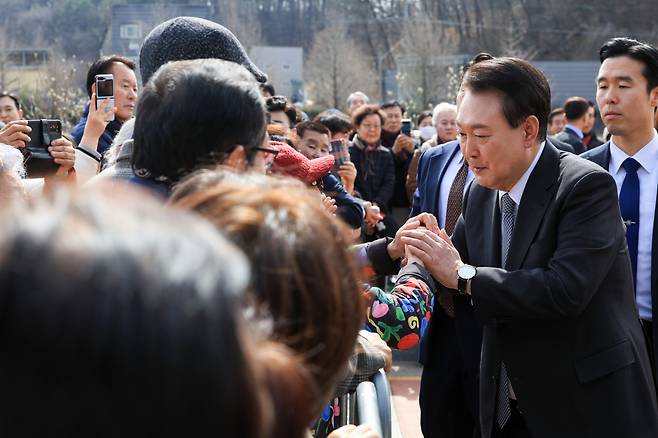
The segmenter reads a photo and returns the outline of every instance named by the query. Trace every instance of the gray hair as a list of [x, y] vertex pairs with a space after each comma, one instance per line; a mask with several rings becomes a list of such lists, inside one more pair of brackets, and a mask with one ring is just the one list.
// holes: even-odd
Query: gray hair
[[438, 116], [442, 113], [450, 112], [455, 114], [457, 113], [457, 109], [456, 105], [446, 102], [442, 102], [434, 107], [432, 114], [432, 118], [434, 125], [436, 125]]
[[128, 140], [132, 139], [133, 135], [135, 119], [131, 118], [123, 124], [119, 131], [115, 137], [109, 149], [105, 153], [106, 163], [105, 167], [109, 167], [115, 164], [119, 155], [124, 142]]
[[350, 106], [352, 101], [357, 98], [360, 98], [364, 100], [366, 104], [370, 104], [370, 100], [368, 96], [364, 93], [360, 91], [357, 91], [350, 94], [347, 99], [347, 107], [349, 107]]
[[13, 174], [19, 178], [23, 178], [27, 175], [23, 164], [23, 156], [19, 150], [11, 146], [0, 143], [0, 173], [7, 172]]

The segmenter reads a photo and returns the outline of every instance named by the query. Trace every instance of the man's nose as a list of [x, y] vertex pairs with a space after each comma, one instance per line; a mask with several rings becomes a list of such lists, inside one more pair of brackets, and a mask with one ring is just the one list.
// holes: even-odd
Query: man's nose
[[466, 159], [473, 157], [476, 152], [476, 146], [472, 136], [471, 136], [464, 139], [466, 140], [462, 139], [460, 141], [462, 149], [462, 153]]
[[616, 91], [611, 87], [605, 90], [604, 91], [604, 102], [607, 103], [616, 103], [618, 100], [618, 95]]

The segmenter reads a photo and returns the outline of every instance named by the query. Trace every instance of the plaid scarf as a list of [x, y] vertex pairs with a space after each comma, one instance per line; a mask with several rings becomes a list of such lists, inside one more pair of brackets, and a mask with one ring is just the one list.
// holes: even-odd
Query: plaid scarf
[[364, 155], [364, 161], [362, 164], [363, 169], [365, 169], [365, 172], [363, 176], [364, 180], [367, 180], [369, 176], [374, 175], [376, 170], [375, 167], [375, 160], [371, 158], [372, 154], [377, 151], [381, 143], [379, 139], [375, 144], [371, 145], [364, 142], [356, 135], [353, 140], [353, 144], [359, 149], [365, 152]]

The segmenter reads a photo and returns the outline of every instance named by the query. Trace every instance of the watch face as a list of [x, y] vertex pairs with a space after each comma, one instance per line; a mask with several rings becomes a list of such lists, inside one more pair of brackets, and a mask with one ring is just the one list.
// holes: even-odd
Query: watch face
[[458, 273], [459, 277], [460, 277], [467, 280], [472, 279], [476, 274], [476, 269], [474, 266], [468, 265], [463, 265], [463, 266], [459, 268]]

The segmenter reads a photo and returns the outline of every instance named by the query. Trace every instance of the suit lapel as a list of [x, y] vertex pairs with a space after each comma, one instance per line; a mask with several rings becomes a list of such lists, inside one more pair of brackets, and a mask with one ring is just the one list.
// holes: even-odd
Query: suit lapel
[[609, 142], [599, 148], [598, 147], [596, 152], [586, 158], [602, 167], [607, 171], [609, 170], [610, 156], [610, 144]]
[[521, 267], [522, 263], [542, 221], [546, 210], [549, 205], [552, 193], [551, 189], [556, 183], [559, 171], [559, 151], [547, 140], [543, 152], [529, 178], [523, 193], [520, 205], [518, 208], [516, 220], [505, 268], [509, 270], [517, 270]]
[[[429, 210], [434, 213], [434, 215], [438, 217], [439, 209], [440, 208], [438, 196], [442, 180], [449, 164], [459, 149], [459, 144], [457, 143], [452, 146], [452, 150], [450, 150], [444, 146], [445, 149], [442, 154], [433, 156], [432, 158], [432, 162], [428, 169], [440, 169], [440, 172], [437, 172], [435, 183], [429, 185], [430, 190], [428, 192], [429, 199], [427, 204], [433, 207]], [[432, 178], [431, 172], [427, 179]]]

